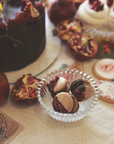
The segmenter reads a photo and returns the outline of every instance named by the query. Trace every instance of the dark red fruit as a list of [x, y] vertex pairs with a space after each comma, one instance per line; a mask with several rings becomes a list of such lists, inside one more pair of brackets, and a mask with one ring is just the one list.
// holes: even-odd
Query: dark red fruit
[[35, 3], [35, 8], [39, 11], [37, 12], [41, 12], [44, 8], [43, 4], [41, 3], [43, 2], [38, 1], [36, 2]]
[[104, 6], [105, 5], [101, 2], [97, 0], [89, 0], [90, 6], [90, 8], [96, 11], [96, 12], [101, 11], [103, 10]]
[[29, 0], [33, 3], [36, 1], [34, 0]]
[[27, 22], [28, 21], [33, 21], [38, 20], [38, 19], [40, 15], [40, 14], [37, 10], [32, 4], [30, 1], [26, 1], [26, 7], [24, 9], [25, 14]]
[[21, 0], [21, 1], [20, 5], [22, 6], [23, 9], [26, 5], [26, 1], [28, 0]]
[[22, 12], [18, 13], [15, 18], [15, 21], [19, 24], [25, 21], [25, 14], [22, 10]]
[[10, 90], [10, 88], [8, 80], [6, 75], [2, 72], [0, 72], [0, 105], [4, 104], [6, 101], [8, 97]]
[[55, 0], [51, 2], [50, 1], [48, 11], [48, 15], [51, 21], [54, 25], [56, 25], [62, 21], [65, 20], [72, 18], [73, 18], [76, 12], [75, 3], [73, 0]]
[[107, 0], [107, 4], [110, 8], [113, 4], [113, 0]]
[[13, 19], [7, 19], [8, 29], [9, 30], [15, 30], [17, 27], [18, 23]]
[[6, 30], [6, 24], [2, 22], [1, 24], [0, 22], [0, 32], [2, 32]]
[[105, 55], [110, 54], [112, 52], [113, 54], [113, 40], [111, 39], [107, 39], [109, 38], [105, 39], [106, 38], [103, 39], [102, 39], [101, 43], [102, 53]]
[[[93, 4], [95, 0], [90, 0], [89, 0], [89, 4], [92, 5]], [[96, 0], [97, 1], [99, 0]]]

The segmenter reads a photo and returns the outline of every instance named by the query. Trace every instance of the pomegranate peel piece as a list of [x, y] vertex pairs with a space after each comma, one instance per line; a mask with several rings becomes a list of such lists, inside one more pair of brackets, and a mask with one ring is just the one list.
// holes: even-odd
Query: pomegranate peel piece
[[33, 21], [38, 19], [40, 15], [40, 14], [37, 10], [32, 4], [30, 1], [26, 1], [26, 7], [25, 5], [24, 10], [27, 22], [28, 21]]
[[78, 33], [75, 33], [69, 38], [68, 43], [68, 44], [73, 55], [76, 59], [81, 60], [88, 60], [94, 57], [96, 54], [98, 50], [98, 43], [93, 39], [89, 36], [85, 36]]
[[37, 94], [37, 88], [39, 84], [40, 81], [41, 80], [36, 78], [30, 74], [25, 74], [27, 75], [24, 75], [16, 81], [12, 88], [11, 92], [11, 96], [12, 100], [18, 103], [19, 104], [29, 104], [34, 103], [38, 101]]

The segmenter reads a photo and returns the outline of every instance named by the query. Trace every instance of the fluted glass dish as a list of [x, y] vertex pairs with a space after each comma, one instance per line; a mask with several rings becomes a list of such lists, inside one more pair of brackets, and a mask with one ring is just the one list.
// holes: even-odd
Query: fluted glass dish
[[[67, 70], [63, 69], [65, 70], [59, 70], [52, 72], [42, 79], [39, 85], [37, 90], [38, 90], [37, 94], [38, 100], [40, 103], [46, 110], [50, 116], [59, 121], [66, 122], [74, 122], [83, 118], [87, 113], [89, 111], [95, 106], [97, 101], [98, 101], [99, 94], [99, 90], [97, 85], [93, 78], [86, 73], [83, 72], [75, 69], [71, 69]], [[57, 112], [53, 109], [52, 102], [53, 99], [46, 85], [52, 80], [55, 79], [56, 76], [61, 77], [62, 77], [66, 78], [70, 85], [74, 80], [81, 78], [84, 78], [88, 80], [93, 88], [94, 89], [94, 93], [89, 99], [85, 101], [79, 102], [79, 108], [77, 112], [73, 113], [68, 113], [70, 114], [65, 113], [61, 113]]]

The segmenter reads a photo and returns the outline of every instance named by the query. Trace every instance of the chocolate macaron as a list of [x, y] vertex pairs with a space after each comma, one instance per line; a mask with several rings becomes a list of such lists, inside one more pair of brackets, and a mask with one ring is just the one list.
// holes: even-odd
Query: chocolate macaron
[[94, 93], [94, 91], [92, 87], [88, 85], [81, 85], [77, 87], [74, 93], [75, 98], [76, 96], [77, 101], [83, 101], [89, 99]]
[[72, 94], [64, 92], [61, 92], [57, 94], [54, 98], [52, 102], [53, 107], [55, 111], [62, 113], [73, 113], [77, 111], [79, 106], [79, 105], [76, 99]]
[[90, 83], [88, 82], [89, 81], [83, 78], [84, 79], [79, 78], [81, 79], [75, 79], [77, 80], [73, 81], [70, 87], [71, 92], [74, 93], [75, 93], [75, 91], [78, 86], [86, 84], [86, 85], [90, 85]]
[[94, 91], [88, 80], [87, 80], [83, 78], [84, 79], [78, 79], [72, 82], [72, 83], [70, 88], [72, 93], [76, 98], [78, 101], [82, 101], [86, 100], [91, 97], [94, 92]]
[[78, 110], [79, 106], [79, 104], [76, 98], [73, 94], [70, 94], [73, 100], [73, 108], [71, 112], [74, 113]]
[[48, 89], [50, 92], [53, 98], [57, 93], [62, 92], [69, 92], [70, 87], [67, 80], [63, 77], [57, 77], [53, 80], [49, 82], [51, 83], [47, 84]]

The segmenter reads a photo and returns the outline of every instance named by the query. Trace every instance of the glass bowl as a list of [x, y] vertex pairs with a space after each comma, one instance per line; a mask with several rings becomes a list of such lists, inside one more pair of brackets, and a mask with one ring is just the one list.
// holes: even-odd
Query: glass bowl
[[[42, 79], [39, 85], [37, 90], [38, 90], [37, 94], [38, 100], [40, 103], [47, 111], [50, 116], [59, 121], [66, 122], [74, 122], [83, 118], [87, 113], [89, 111], [93, 108], [98, 100], [99, 94], [99, 90], [97, 85], [93, 78], [86, 73], [83, 72], [75, 69], [71, 69], [67, 70], [63, 69], [65, 70], [57, 70], [53, 72], [52, 72]], [[53, 99], [46, 85], [52, 80], [55, 79], [56, 76], [61, 77], [62, 77], [66, 78], [70, 85], [74, 80], [81, 78], [84, 78], [88, 80], [93, 88], [94, 89], [94, 93], [89, 99], [85, 101], [79, 102], [79, 108], [77, 112], [75, 113], [68, 113], [70, 114], [65, 113], [61, 113], [57, 112], [53, 109], [52, 102]]]

